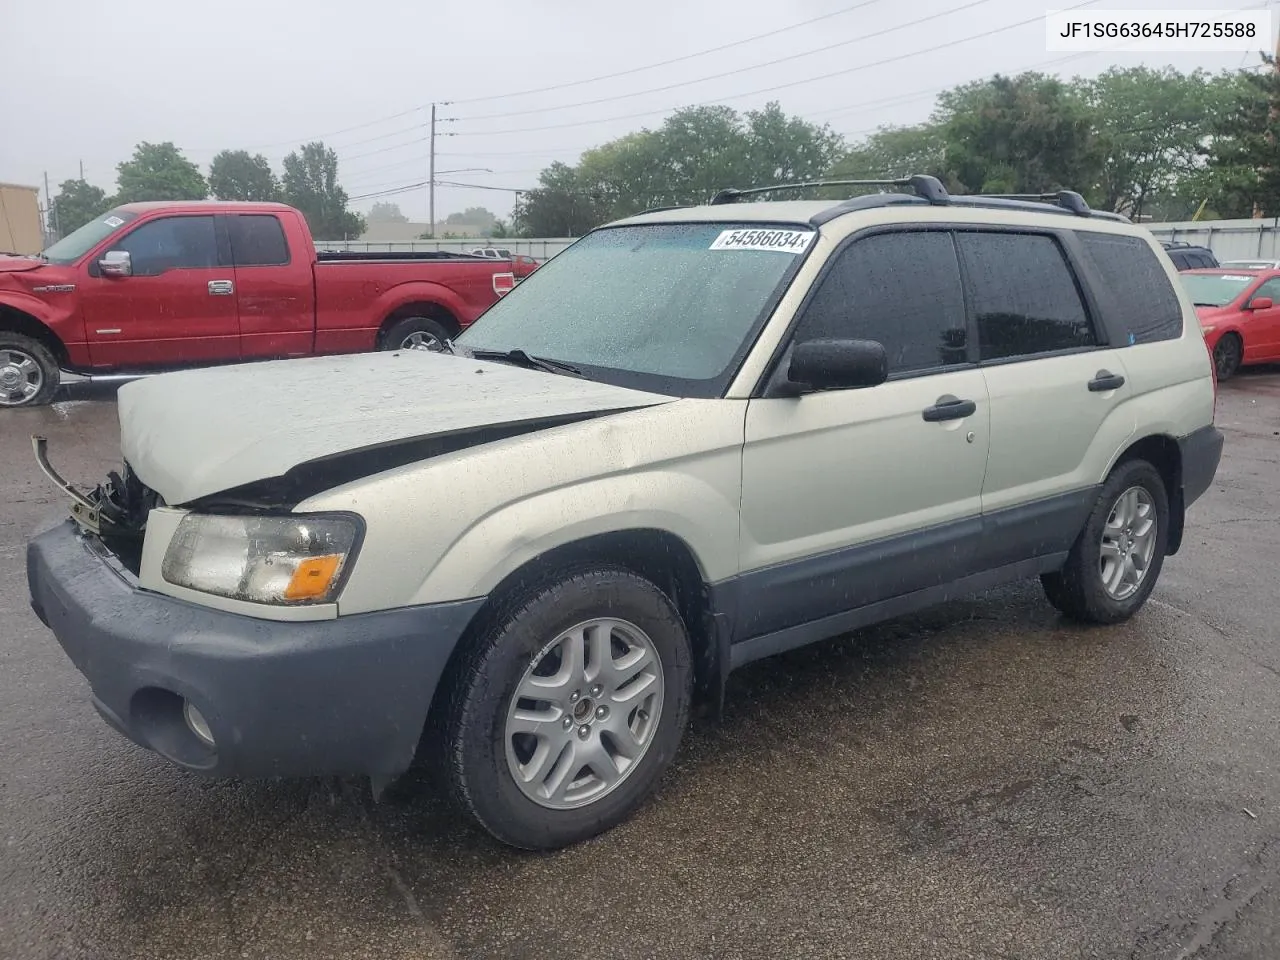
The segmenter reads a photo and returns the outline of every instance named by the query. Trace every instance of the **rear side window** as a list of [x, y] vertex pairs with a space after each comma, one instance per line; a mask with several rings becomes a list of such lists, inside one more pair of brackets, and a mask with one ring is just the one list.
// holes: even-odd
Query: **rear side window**
[[856, 241], [838, 256], [809, 303], [795, 335], [796, 341], [827, 338], [867, 339], [882, 342], [888, 355], [890, 376], [967, 362], [967, 335], [963, 296], [954, 242], [946, 232], [897, 232], [875, 235]]
[[981, 360], [997, 360], [1093, 346], [1097, 341], [1072, 273], [1055, 239], [1043, 235], [1000, 233], [959, 233], [957, 237], [971, 309], [977, 321]]
[[283, 230], [278, 218], [272, 215], [231, 215], [227, 220], [233, 260], [236, 266], [282, 265], [289, 263], [289, 253]]
[[1136, 237], [1080, 232], [1078, 238], [1119, 313], [1116, 326], [1123, 332], [1123, 337], [1117, 345], [1146, 343], [1179, 338], [1183, 331], [1183, 317], [1180, 303], [1165, 271], [1149, 244]]

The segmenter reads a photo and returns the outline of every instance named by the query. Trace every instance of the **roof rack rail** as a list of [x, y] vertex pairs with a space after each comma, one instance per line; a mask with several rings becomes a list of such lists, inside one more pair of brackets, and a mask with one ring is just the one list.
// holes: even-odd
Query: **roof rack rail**
[[1078, 192], [1066, 190], [1037, 194], [972, 194], [978, 197], [1029, 202], [1052, 203], [1079, 216], [1090, 216], [1094, 213], [1082, 196]]
[[779, 184], [743, 189], [728, 188], [720, 190], [710, 201], [711, 205], [734, 203], [745, 197], [774, 191], [837, 186], [859, 186], [911, 188], [915, 195], [933, 204], [946, 204], [950, 196], [938, 178], [926, 175], [914, 175], [906, 178], [865, 180], [859, 179], [821, 180]]

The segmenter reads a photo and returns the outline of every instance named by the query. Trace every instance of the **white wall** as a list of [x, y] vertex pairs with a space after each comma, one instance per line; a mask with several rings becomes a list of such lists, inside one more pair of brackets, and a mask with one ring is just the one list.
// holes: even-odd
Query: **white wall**
[[1169, 223], [1151, 223], [1146, 225], [1158, 239], [1180, 241], [1209, 247], [1220, 260], [1261, 258], [1266, 259], [1280, 259], [1280, 233], [1277, 217], [1262, 220], [1248, 219]]

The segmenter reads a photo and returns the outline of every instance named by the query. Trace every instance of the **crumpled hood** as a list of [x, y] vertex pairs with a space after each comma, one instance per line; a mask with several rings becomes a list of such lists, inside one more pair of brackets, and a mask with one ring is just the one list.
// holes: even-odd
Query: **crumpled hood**
[[1222, 307], [1199, 306], [1195, 308], [1198, 317], [1202, 323], [1209, 323], [1237, 313], [1238, 311], [1230, 305]]
[[521, 421], [634, 408], [671, 402], [673, 398], [509, 365], [423, 351], [406, 351], [253, 363], [166, 374], [126, 384], [118, 393], [122, 454], [138, 477], [170, 504], [179, 505], [252, 482], [280, 476], [297, 464], [377, 445]]

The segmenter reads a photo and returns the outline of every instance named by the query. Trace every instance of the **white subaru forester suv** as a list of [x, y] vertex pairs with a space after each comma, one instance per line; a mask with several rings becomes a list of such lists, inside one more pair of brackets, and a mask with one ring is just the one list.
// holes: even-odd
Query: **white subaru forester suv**
[[1074, 619], [1113, 624], [1136, 613], [1182, 540], [1185, 509], [1212, 484], [1224, 440], [1213, 424], [1216, 387], [1200, 327], [1168, 259], [1149, 233], [1066, 192], [1037, 198], [951, 197], [936, 179], [916, 176], [844, 202], [745, 202], [744, 191], [723, 191], [708, 205], [651, 212], [596, 229], [540, 269], [442, 352], [405, 352], [260, 363], [156, 376], [119, 390], [123, 470], [86, 494], [60, 480], [36, 437], [37, 458], [71, 500], [71, 515], [33, 537], [27, 558], [32, 605], [90, 683], [95, 707], [119, 732], [186, 769], [219, 776], [364, 775], [380, 790], [419, 757], [435, 759], [461, 806], [502, 842], [551, 849], [603, 832], [637, 810], [673, 759], [693, 704], [719, 705], [728, 672], [745, 663], [1015, 578], [1040, 577], [1050, 603]]

